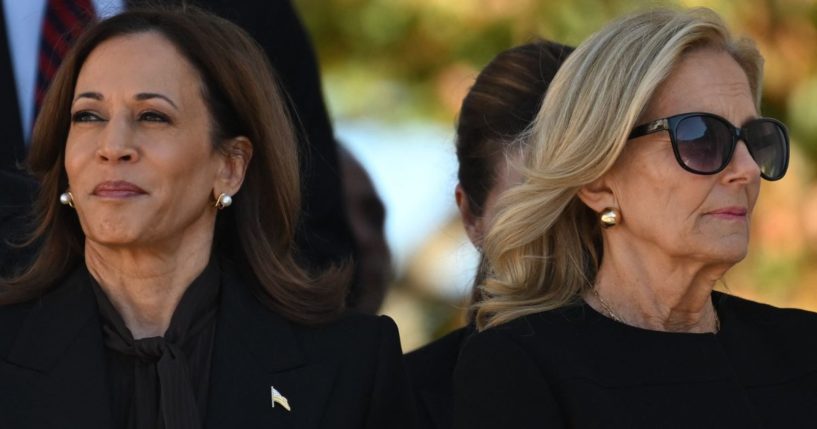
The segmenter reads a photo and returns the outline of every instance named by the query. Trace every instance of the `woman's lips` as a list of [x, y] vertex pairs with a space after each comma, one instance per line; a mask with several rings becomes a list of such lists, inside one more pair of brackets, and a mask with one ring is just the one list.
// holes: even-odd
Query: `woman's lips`
[[146, 194], [148, 193], [138, 186], [126, 181], [107, 181], [99, 184], [93, 189], [92, 195], [105, 198], [127, 198]]
[[747, 211], [744, 207], [727, 207], [721, 209], [715, 210], [708, 213], [708, 214], [721, 219], [727, 219], [731, 220], [740, 219], [746, 219]]

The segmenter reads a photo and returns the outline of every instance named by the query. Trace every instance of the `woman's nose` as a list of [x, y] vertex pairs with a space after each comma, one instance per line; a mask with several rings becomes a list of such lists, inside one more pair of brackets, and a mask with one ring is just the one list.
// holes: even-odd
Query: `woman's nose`
[[760, 167], [750, 153], [744, 141], [741, 140], [737, 143], [732, 157], [726, 170], [729, 181], [744, 181], [749, 182], [755, 180], [759, 180], [760, 176]]
[[110, 119], [101, 136], [97, 146], [97, 157], [100, 161], [108, 163], [133, 162], [138, 159], [138, 151], [134, 144], [134, 138], [133, 131], [127, 121], [119, 119]]

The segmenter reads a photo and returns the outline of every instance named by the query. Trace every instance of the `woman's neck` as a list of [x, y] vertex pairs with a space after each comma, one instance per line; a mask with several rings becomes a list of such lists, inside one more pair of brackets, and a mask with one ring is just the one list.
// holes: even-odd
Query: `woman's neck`
[[89, 271], [119, 313], [135, 339], [159, 336], [163, 336], [169, 326], [173, 314], [186, 289], [207, 266], [211, 254], [212, 237], [205, 240], [189, 240], [185, 243], [174, 245], [172, 249], [150, 249], [127, 247], [110, 247], [87, 240], [85, 246], [85, 261]]
[[606, 253], [596, 279], [595, 289], [584, 296], [585, 301], [602, 314], [630, 325], [657, 331], [701, 333], [716, 332], [719, 328], [719, 321], [711, 300], [711, 293], [716, 283], [729, 267], [722, 266], [709, 266], [699, 263], [682, 264], [667, 258], [638, 258]]

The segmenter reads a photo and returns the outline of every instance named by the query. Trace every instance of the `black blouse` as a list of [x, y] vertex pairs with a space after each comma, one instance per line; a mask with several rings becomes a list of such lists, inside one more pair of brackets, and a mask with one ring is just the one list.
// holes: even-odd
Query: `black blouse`
[[580, 428], [684, 428], [691, 427], [744, 428], [816, 427], [817, 417], [817, 314], [799, 310], [776, 308], [715, 292], [713, 300], [721, 322], [721, 332], [702, 334], [657, 332], [625, 325], [603, 316], [585, 304], [529, 315], [475, 335], [464, 346], [454, 376], [455, 427], [472, 429], [502, 427], [525, 428], [563, 427]]
[[211, 261], [199, 277], [194, 280], [183, 295], [173, 315], [165, 336], [135, 339], [110, 301], [96, 282], [92, 281], [102, 322], [111, 397], [112, 414], [116, 427], [132, 429], [200, 429], [205, 418], [213, 342], [216, 327], [215, 318], [217, 310], [220, 285], [219, 269], [216, 262]]

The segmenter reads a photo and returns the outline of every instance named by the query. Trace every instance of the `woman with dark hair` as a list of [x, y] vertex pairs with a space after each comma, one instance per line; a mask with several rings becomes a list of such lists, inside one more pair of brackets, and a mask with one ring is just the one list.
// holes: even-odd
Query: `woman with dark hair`
[[189, 9], [130, 11], [92, 26], [76, 43], [56, 75], [35, 126], [29, 164], [41, 183], [36, 236], [43, 246], [27, 271], [0, 284], [0, 427], [165, 428], [236, 427], [347, 428], [411, 427], [413, 408], [402, 367], [396, 327], [389, 318], [343, 315], [345, 277], [339, 269], [314, 278], [295, 263], [292, 243], [300, 203], [295, 136], [268, 62], [254, 41], [238, 27], [216, 16]]
[[817, 398], [817, 315], [803, 310], [776, 308], [713, 290], [727, 272], [747, 255], [753, 211], [763, 181], [783, 179], [789, 162], [789, 142], [785, 125], [760, 113], [763, 59], [752, 41], [733, 37], [721, 18], [710, 9], [658, 9], [637, 12], [609, 24], [577, 47], [555, 76], [533, 124], [525, 134], [527, 155], [520, 171], [524, 180], [505, 194], [483, 244], [491, 270], [480, 287], [484, 298], [475, 304], [477, 333], [464, 344], [454, 375], [454, 428], [741, 428], [814, 427]]
[[[475, 286], [482, 282], [486, 269], [481, 253], [482, 238], [494, 215], [494, 206], [498, 196], [514, 183], [517, 177], [511, 167], [521, 151], [516, 139], [533, 121], [552, 78], [572, 48], [548, 41], [537, 41], [512, 48], [498, 54], [480, 73], [462, 103], [457, 128], [456, 146], [459, 168], [455, 197], [466, 232], [472, 244], [480, 250], [480, 264], [475, 277]], [[461, 344], [474, 330], [469, 317], [469, 325], [405, 356], [405, 360], [420, 409], [419, 414], [423, 427], [451, 428], [452, 376]], [[478, 289], [474, 288], [473, 302], [479, 300]]]

